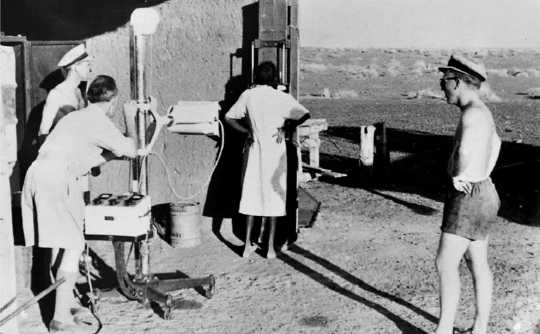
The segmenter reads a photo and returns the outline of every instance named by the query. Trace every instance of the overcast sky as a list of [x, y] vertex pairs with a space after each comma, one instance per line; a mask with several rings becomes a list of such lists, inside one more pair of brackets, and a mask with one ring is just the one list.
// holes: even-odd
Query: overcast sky
[[341, 47], [405, 47], [428, 48], [463, 47], [525, 47], [540, 48], [540, 0], [299, 0], [301, 45], [306, 46]]

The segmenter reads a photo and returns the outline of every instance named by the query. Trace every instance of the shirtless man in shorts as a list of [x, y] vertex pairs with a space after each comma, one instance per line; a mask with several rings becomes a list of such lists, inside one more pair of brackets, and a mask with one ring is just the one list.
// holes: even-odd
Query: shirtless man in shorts
[[488, 263], [487, 252], [490, 226], [495, 220], [500, 204], [499, 197], [490, 177], [500, 151], [501, 141], [497, 134], [493, 117], [489, 109], [481, 100], [478, 94], [478, 90], [487, 77], [484, 67], [459, 56], [451, 56], [447, 66], [438, 68], [444, 74], [439, 83], [448, 103], [458, 106], [462, 114], [455, 134], [453, 151], [449, 161], [448, 171], [452, 182], [445, 201], [442, 226], [442, 233], [436, 260], [436, 264], [440, 278], [440, 314], [439, 321], [435, 334], [452, 334], [454, 321], [459, 300], [460, 290], [459, 264], [464, 255], [473, 275], [476, 303], [476, 312], [473, 326], [465, 333], [486, 334], [491, 303], [493, 279]]

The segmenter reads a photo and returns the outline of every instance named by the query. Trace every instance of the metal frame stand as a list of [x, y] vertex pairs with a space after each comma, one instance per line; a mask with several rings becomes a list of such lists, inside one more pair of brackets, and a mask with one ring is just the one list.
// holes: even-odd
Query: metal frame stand
[[[175, 278], [163, 279], [145, 270], [149, 263], [145, 260], [149, 258], [149, 235], [142, 235], [131, 240], [113, 239], [113, 244], [115, 257], [116, 273], [119, 287], [123, 294], [129, 299], [138, 301], [148, 308], [152, 302], [157, 303], [162, 307], [164, 320], [171, 319], [171, 312], [175, 307], [180, 298], [175, 299], [169, 292], [184, 289], [196, 288], [198, 287], [202, 288], [203, 294], [206, 298], [212, 298], [215, 291], [215, 277], [211, 275], [199, 278]], [[125, 243], [131, 243], [131, 246], [134, 251], [135, 273], [131, 275], [127, 270], [127, 266], [129, 258], [129, 253], [127, 259], [125, 253]], [[172, 276], [168, 273], [163, 276]]]
[[[176, 273], [158, 274], [152, 274], [150, 270], [150, 252], [149, 241], [155, 234], [150, 230], [145, 234], [135, 237], [129, 237], [107, 236], [106, 239], [112, 241], [114, 249], [116, 271], [119, 288], [127, 298], [138, 301], [147, 307], [152, 303], [157, 303], [163, 308], [163, 316], [166, 320], [171, 318], [171, 312], [178, 303], [179, 299], [175, 299], [169, 292], [177, 290], [201, 287], [205, 297], [211, 298], [215, 291], [215, 277], [211, 275], [200, 278], [175, 277]], [[147, 75], [151, 48], [147, 45], [150, 41], [150, 35], [136, 34], [132, 30], [130, 44], [131, 90], [131, 97], [137, 104], [136, 126], [137, 132], [137, 148], [145, 148], [150, 142], [146, 136], [146, 130], [151, 123], [150, 112], [150, 99], [148, 91], [149, 84]], [[148, 195], [148, 163], [146, 158], [139, 157], [131, 161], [131, 192]], [[126, 258], [125, 249], [125, 243], [130, 243], [134, 254], [134, 274], [130, 274], [127, 269], [130, 253]], [[159, 278], [160, 276], [173, 278]], [[159, 131], [158, 126], [155, 131]]]
[[[178, 277], [178, 273], [150, 273], [150, 255], [149, 242], [154, 236], [154, 231], [149, 231], [148, 233], [136, 237], [104, 236], [87, 235], [87, 240], [94, 240], [111, 241], [113, 246], [115, 261], [116, 276], [119, 290], [129, 299], [138, 301], [148, 308], [154, 303], [158, 304], [162, 308], [163, 314], [163, 318], [167, 320], [171, 319], [171, 312], [179, 303], [182, 299], [173, 297], [169, 292], [175, 291], [183, 289], [199, 288], [202, 295], [209, 299], [212, 298], [215, 292], [215, 284], [216, 280], [214, 275], [195, 278]], [[128, 272], [128, 264], [133, 251], [134, 273]], [[130, 244], [130, 251], [126, 256], [125, 249], [126, 244]]]

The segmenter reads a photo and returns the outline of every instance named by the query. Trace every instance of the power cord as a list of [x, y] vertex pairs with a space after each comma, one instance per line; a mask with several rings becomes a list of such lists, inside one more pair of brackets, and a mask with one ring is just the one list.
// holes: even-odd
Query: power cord
[[94, 334], [98, 334], [103, 327], [103, 325], [97, 313], [97, 300], [98, 298], [97, 293], [94, 289], [90, 275], [90, 259], [89, 248], [87, 244], [85, 246], [85, 252], [84, 259], [87, 283], [89, 288], [88, 296], [90, 305], [90, 310], [93, 316], [96, 320], [98, 324], [98, 328]]
[[154, 152], [150, 152], [150, 155], [156, 156], [161, 163], [166, 173], [169, 188], [178, 200], [187, 201], [191, 200], [200, 195], [210, 182], [213, 174], [221, 158], [225, 141], [225, 135], [224, 128], [222, 122], [218, 120], [221, 136], [220, 146], [217, 157], [213, 166], [206, 180], [195, 193], [190, 194], [187, 196], [183, 196], [177, 193], [173, 186], [172, 177], [170, 172], [170, 168], [167, 164], [164, 158], [159, 154]]

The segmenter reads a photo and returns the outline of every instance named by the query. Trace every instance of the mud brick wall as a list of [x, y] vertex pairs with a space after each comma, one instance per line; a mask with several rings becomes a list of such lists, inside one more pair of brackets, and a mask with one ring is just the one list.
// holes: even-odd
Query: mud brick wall
[[[2, 293], [0, 297], [0, 303], [5, 304], [10, 299], [15, 296], [15, 285], [10, 283], [17, 283], [17, 287], [22, 288], [28, 284], [30, 256], [30, 252], [20, 247], [15, 248], [13, 245], [13, 236], [11, 207], [10, 203], [11, 197], [9, 178], [10, 171], [7, 167], [7, 160], [15, 161], [16, 157], [16, 149], [15, 126], [17, 119], [15, 115], [16, 86], [15, 77], [16, 68], [15, 61], [15, 55], [13, 51], [10, 47], [0, 46], [0, 165], [0, 267], [4, 269], [4, 274], [8, 281], [2, 287]], [[13, 327], [7, 327], [3, 330], [10, 331], [16, 331]], [[10, 282], [12, 275], [17, 277], [15, 282]]]
[[[16, 122], [15, 107], [15, 93], [16, 87], [15, 74], [16, 70], [15, 65], [15, 55], [13, 51], [10, 47], [0, 46], [0, 88], [2, 91], [0, 103], [2, 103], [2, 115], [0, 115], [0, 120], [7, 123], [11, 123]], [[5, 124], [0, 124], [1, 127]]]
[[[242, 7], [254, 2], [245, 0], [226, 0], [212, 1], [166, 1], [155, 7], [161, 13], [161, 21], [152, 41], [152, 65], [149, 77], [151, 94], [157, 98], [159, 105], [159, 113], [164, 114], [168, 107], [180, 100], [206, 100], [221, 101], [224, 96], [224, 87], [229, 78], [229, 54], [242, 46], [243, 23], [242, 18]], [[215, 141], [205, 136], [187, 136], [168, 133], [164, 130], [153, 150], [163, 156], [168, 165], [171, 180], [177, 192], [183, 195], [195, 192], [209, 176], [217, 151], [217, 146]], [[88, 39], [87, 44], [94, 59], [93, 74], [109, 74], [116, 79], [120, 89], [120, 103], [129, 99], [129, 27], [125, 25], [114, 31]], [[91, 190], [94, 195], [103, 192], [113, 192], [126, 191], [129, 185], [129, 169], [127, 161], [113, 161], [102, 167], [102, 175], [91, 179]], [[169, 188], [167, 175], [157, 157], [149, 156], [149, 191], [154, 203], [170, 202], [176, 200]], [[202, 203], [205, 199], [206, 188], [196, 199]], [[118, 125], [123, 126], [122, 115], [117, 115]]]

